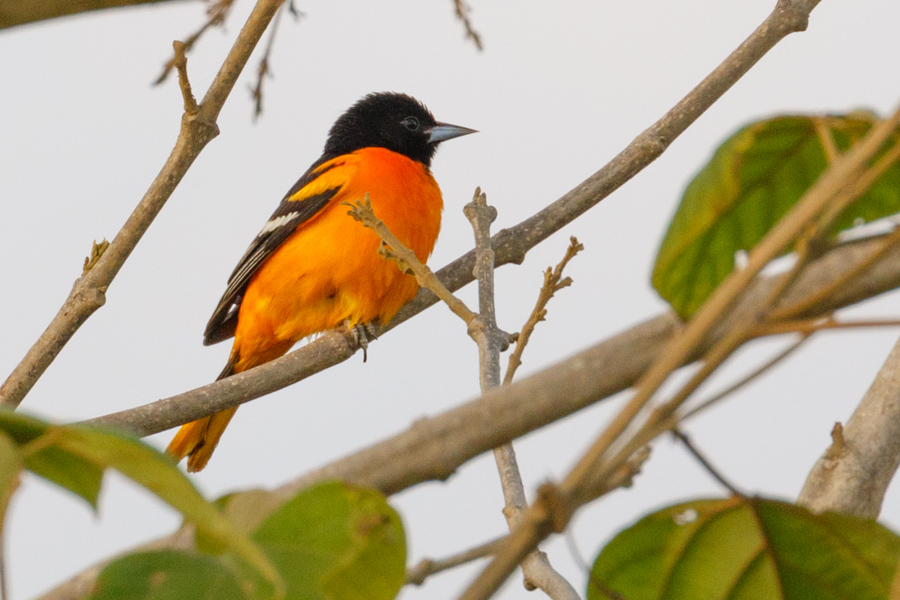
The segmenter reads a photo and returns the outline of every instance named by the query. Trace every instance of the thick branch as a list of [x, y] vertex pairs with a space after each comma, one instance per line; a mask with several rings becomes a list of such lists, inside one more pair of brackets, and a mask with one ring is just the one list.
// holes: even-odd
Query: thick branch
[[259, 0], [196, 112], [183, 114], [181, 128], [175, 146], [165, 164], [136, 208], [109, 246], [93, 267], [78, 279], [65, 303], [35, 344], [31, 348], [0, 389], [0, 403], [9, 407], [16, 407], [78, 329], [93, 313], [105, 303], [105, 292], [127, 259], [201, 151], [218, 133], [217, 118], [240, 73], [282, 0]]
[[845, 426], [836, 425], [833, 435], [833, 442], [814, 466], [798, 498], [798, 503], [816, 512], [835, 511], [871, 519], [877, 518], [886, 490], [900, 463], [900, 340], [898, 340], [876, 378]]
[[4, 0], [0, 5], [0, 29], [2, 29], [59, 17], [72, 15], [90, 11], [163, 2], [168, 0], [42, 0], [37, 2], [33, 0]]

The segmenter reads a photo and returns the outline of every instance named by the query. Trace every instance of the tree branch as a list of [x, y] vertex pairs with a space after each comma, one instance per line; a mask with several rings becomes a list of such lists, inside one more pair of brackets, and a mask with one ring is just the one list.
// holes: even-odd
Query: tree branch
[[[500, 353], [508, 344], [509, 336], [500, 331], [496, 322], [494, 279], [494, 253], [491, 247], [490, 226], [497, 216], [497, 209], [487, 204], [486, 196], [478, 188], [475, 193], [473, 200], [465, 206], [464, 211], [472, 226], [476, 243], [476, 255], [475, 276], [478, 281], [479, 297], [479, 314], [469, 325], [469, 334], [478, 344], [480, 382], [482, 394], [500, 386]], [[504, 498], [503, 512], [511, 532], [518, 525], [522, 512], [528, 506], [523, 483], [512, 444], [507, 442], [493, 451], [499, 474]], [[545, 553], [535, 548], [521, 563], [526, 589], [533, 590], [539, 588], [554, 600], [579, 600], [579, 596], [569, 582], [553, 569]]]
[[354, 204], [344, 202], [350, 209], [348, 215], [374, 231], [382, 239], [382, 246], [378, 251], [385, 259], [395, 262], [402, 272], [410, 272], [416, 279], [420, 287], [428, 290], [445, 303], [453, 313], [457, 315], [468, 325], [478, 316], [447, 289], [429, 268], [419, 260], [413, 251], [405, 247], [394, 235], [386, 225], [374, 213], [367, 193], [365, 199]]
[[83, 323], [104, 304], [106, 291], [127, 259], [201, 151], [218, 133], [217, 118], [240, 73], [282, 0], [259, 0], [207, 92], [196, 114], [185, 113], [182, 118], [181, 128], [174, 148], [163, 167], [134, 211], [93, 267], [77, 280], [69, 296], [55, 317], [0, 389], [0, 405], [16, 408], [43, 373]]
[[483, 51], [483, 46], [480, 34], [475, 30], [470, 18], [471, 9], [464, 0], [453, 0], [455, 16], [463, 24], [467, 39], [470, 39], [479, 51]]
[[[233, 4], [233, 0], [213, 0], [209, 4], [207, 10], [207, 19], [205, 23], [193, 33], [184, 40], [182, 54], [190, 52], [199, 40], [210, 28], [217, 27], [224, 27], [225, 20], [229, 13]], [[161, 73], [153, 83], [153, 85], [160, 85], [167, 79], [173, 68], [176, 68], [178, 60], [178, 53], [177, 49], [175, 55], [166, 62]]]
[[76, 2], [69, 0], [42, 0], [38, 2], [31, 0], [5, 0], [0, 7], [0, 29], [8, 28], [30, 23], [87, 12], [122, 7], [159, 3], [169, 0], [80, 0]]
[[844, 427], [836, 424], [831, 445], [813, 467], [799, 496], [798, 503], [815, 512], [835, 511], [871, 519], [877, 519], [886, 490], [900, 463], [900, 340], [898, 340], [871, 386]]
[[470, 549], [440, 560], [426, 559], [421, 560], [416, 566], [407, 570], [406, 579], [406, 584], [422, 585], [429, 576], [473, 561], [493, 554], [502, 542], [504, 538], [499, 538]]

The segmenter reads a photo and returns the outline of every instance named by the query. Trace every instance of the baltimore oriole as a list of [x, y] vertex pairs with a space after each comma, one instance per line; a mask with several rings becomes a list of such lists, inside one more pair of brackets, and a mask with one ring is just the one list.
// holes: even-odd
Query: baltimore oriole
[[[359, 201], [368, 195], [375, 213], [423, 263], [430, 256], [441, 225], [442, 195], [429, 167], [438, 143], [474, 132], [468, 128], [437, 122], [423, 104], [405, 94], [381, 93], [367, 95], [342, 114], [331, 128], [323, 153], [289, 191], [249, 247], [230, 276], [227, 288], [206, 327], [203, 344], [210, 345], [235, 337], [229, 359], [218, 380], [281, 357], [300, 339], [344, 324], [354, 327], [374, 322], [386, 323], [417, 292], [417, 282], [377, 253], [381, 241], [375, 233], [351, 219], [342, 203]], [[183, 425], [166, 449], [177, 461], [188, 455], [188, 471], [203, 470], [236, 408]]]

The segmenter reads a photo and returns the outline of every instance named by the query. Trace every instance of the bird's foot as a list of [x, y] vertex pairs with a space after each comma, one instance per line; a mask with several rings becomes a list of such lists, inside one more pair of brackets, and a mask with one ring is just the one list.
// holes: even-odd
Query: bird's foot
[[378, 336], [374, 324], [370, 322], [364, 323], [352, 323], [346, 320], [345, 324], [356, 342], [363, 351], [363, 359], [365, 363], [367, 359], [367, 351], [370, 340], [376, 340]]

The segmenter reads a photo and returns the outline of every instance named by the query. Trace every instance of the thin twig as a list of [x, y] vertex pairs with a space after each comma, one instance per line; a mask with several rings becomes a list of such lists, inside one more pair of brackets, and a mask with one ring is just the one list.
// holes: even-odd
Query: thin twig
[[276, 35], [280, 26], [281, 18], [284, 12], [288, 12], [293, 16], [295, 20], [299, 20], [301, 15], [295, 8], [292, 0], [283, 5], [274, 18], [267, 43], [264, 52], [257, 69], [257, 79], [256, 84], [250, 87], [251, 96], [254, 101], [254, 120], [257, 120], [262, 113], [263, 107], [263, 82], [266, 77], [273, 77], [269, 63]]
[[563, 278], [562, 274], [569, 261], [577, 255], [585, 247], [572, 235], [564, 257], [552, 270], [549, 266], [544, 273], [544, 281], [539, 293], [538, 298], [532, 311], [516, 338], [516, 347], [510, 355], [506, 372], [503, 382], [504, 386], [512, 381], [518, 368], [522, 363], [521, 357], [528, 342], [537, 324], [546, 318], [546, 306], [556, 292], [571, 285], [572, 281], [570, 277]]
[[693, 443], [689, 437], [676, 427], [671, 430], [674, 437], [680, 441], [688, 451], [714, 479], [736, 496], [746, 496], [741, 492], [718, 471]]
[[820, 230], [824, 236], [830, 226], [851, 204], [857, 200], [900, 159], [900, 137], [895, 137], [892, 144], [876, 161], [874, 165], [870, 166], [862, 175], [851, 182], [851, 188], [847, 193], [850, 198], [847, 202], [833, 204], [826, 208], [820, 218]]
[[863, 328], [892, 327], [900, 326], [900, 319], [878, 319], [838, 321], [830, 317], [823, 317], [814, 319], [806, 319], [773, 323], [766, 323], [758, 325], [751, 330], [754, 337], [758, 337], [791, 333], [800, 333], [806, 335], [825, 330]]
[[187, 60], [185, 52], [185, 44], [175, 39], [173, 46], [175, 52], [174, 61], [174, 65], [177, 70], [180, 88], [182, 93], [185, 113], [190, 116], [196, 115], [199, 111], [199, 107], [193, 94], [187, 71]]
[[[206, 31], [213, 27], [220, 27], [224, 25], [227, 16], [233, 4], [234, 0], [216, 0], [212, 2], [207, 10], [207, 18], [206, 22], [183, 42], [183, 53], [189, 52]], [[176, 54], [171, 58], [165, 64], [161, 73], [153, 83], [154, 86], [159, 85], [165, 81], [173, 68], [176, 68], [178, 59], [176, 50]]]
[[900, 229], [899, 227], [885, 237], [882, 243], [863, 260], [857, 263], [853, 269], [843, 273], [825, 286], [818, 290], [816, 294], [808, 296], [799, 301], [792, 304], [784, 305], [775, 308], [766, 316], [769, 321], [782, 321], [803, 316], [812, 308], [820, 304], [836, 292], [847, 287], [850, 282], [862, 276], [873, 266], [877, 263], [900, 242]]
[[827, 162], [829, 165], [835, 161], [839, 154], [835, 141], [830, 128], [830, 119], [827, 117], [813, 117], [812, 122], [815, 130], [823, 149]]
[[354, 204], [343, 203], [351, 208], [347, 213], [353, 218], [372, 230], [384, 241], [380, 252], [387, 259], [395, 262], [402, 272], [411, 272], [416, 278], [420, 286], [427, 288], [439, 298], [446, 303], [448, 307], [468, 325], [478, 316], [447, 289], [429, 268], [418, 260], [414, 252], [404, 246], [374, 213], [367, 193], [365, 199]]
[[505, 537], [499, 538], [443, 559], [436, 560], [432, 559], [423, 559], [414, 567], [407, 570], [406, 579], [406, 584], [422, 585], [425, 581], [430, 576], [493, 554], [500, 545], [505, 541]]
[[[497, 328], [494, 307], [493, 278], [493, 252], [490, 246], [490, 224], [496, 217], [496, 209], [487, 205], [485, 196], [478, 187], [472, 202], [466, 205], [465, 213], [472, 224], [476, 241], [476, 260], [475, 275], [479, 282], [479, 314], [473, 313], [447, 290], [427, 267], [419, 262], [414, 253], [403, 245], [374, 213], [367, 194], [363, 201], [350, 206], [349, 215], [374, 231], [384, 241], [380, 252], [386, 259], [393, 260], [402, 271], [412, 271], [420, 285], [430, 289], [467, 323], [469, 334], [478, 343], [481, 389], [485, 392], [499, 385], [499, 355], [502, 348], [508, 344], [508, 336]], [[494, 449], [500, 471], [506, 505], [503, 513], [511, 520], [526, 504], [524, 490], [512, 446], [508, 444]], [[544, 555], [535, 551], [521, 564], [526, 577], [526, 587], [541, 587], [553, 598], [579, 598], [569, 584], [551, 568]]]
[[478, 282], [479, 312], [476, 318], [468, 322], [469, 335], [478, 343], [481, 387], [483, 393], [499, 385], [500, 381], [499, 354], [508, 344], [509, 336], [502, 333], [497, 327], [494, 297], [494, 253], [491, 246], [490, 225], [496, 219], [497, 211], [493, 206], [488, 205], [486, 196], [479, 187], [475, 191], [473, 200], [464, 206], [464, 212], [473, 229], [476, 245], [476, 258], [474, 274]]
[[455, 14], [457, 18], [464, 26], [466, 34], [466, 38], [471, 40], [479, 51], [483, 51], [483, 46], [480, 34], [474, 28], [471, 21], [470, 16], [471, 9], [464, 0], [453, 0]]
[[811, 336], [811, 334], [805, 334], [793, 343], [770, 359], [746, 375], [711, 397], [700, 402], [682, 415], [680, 419], [685, 420], [700, 412], [708, 409], [764, 374], [769, 370], [779, 364], [803, 345]]

